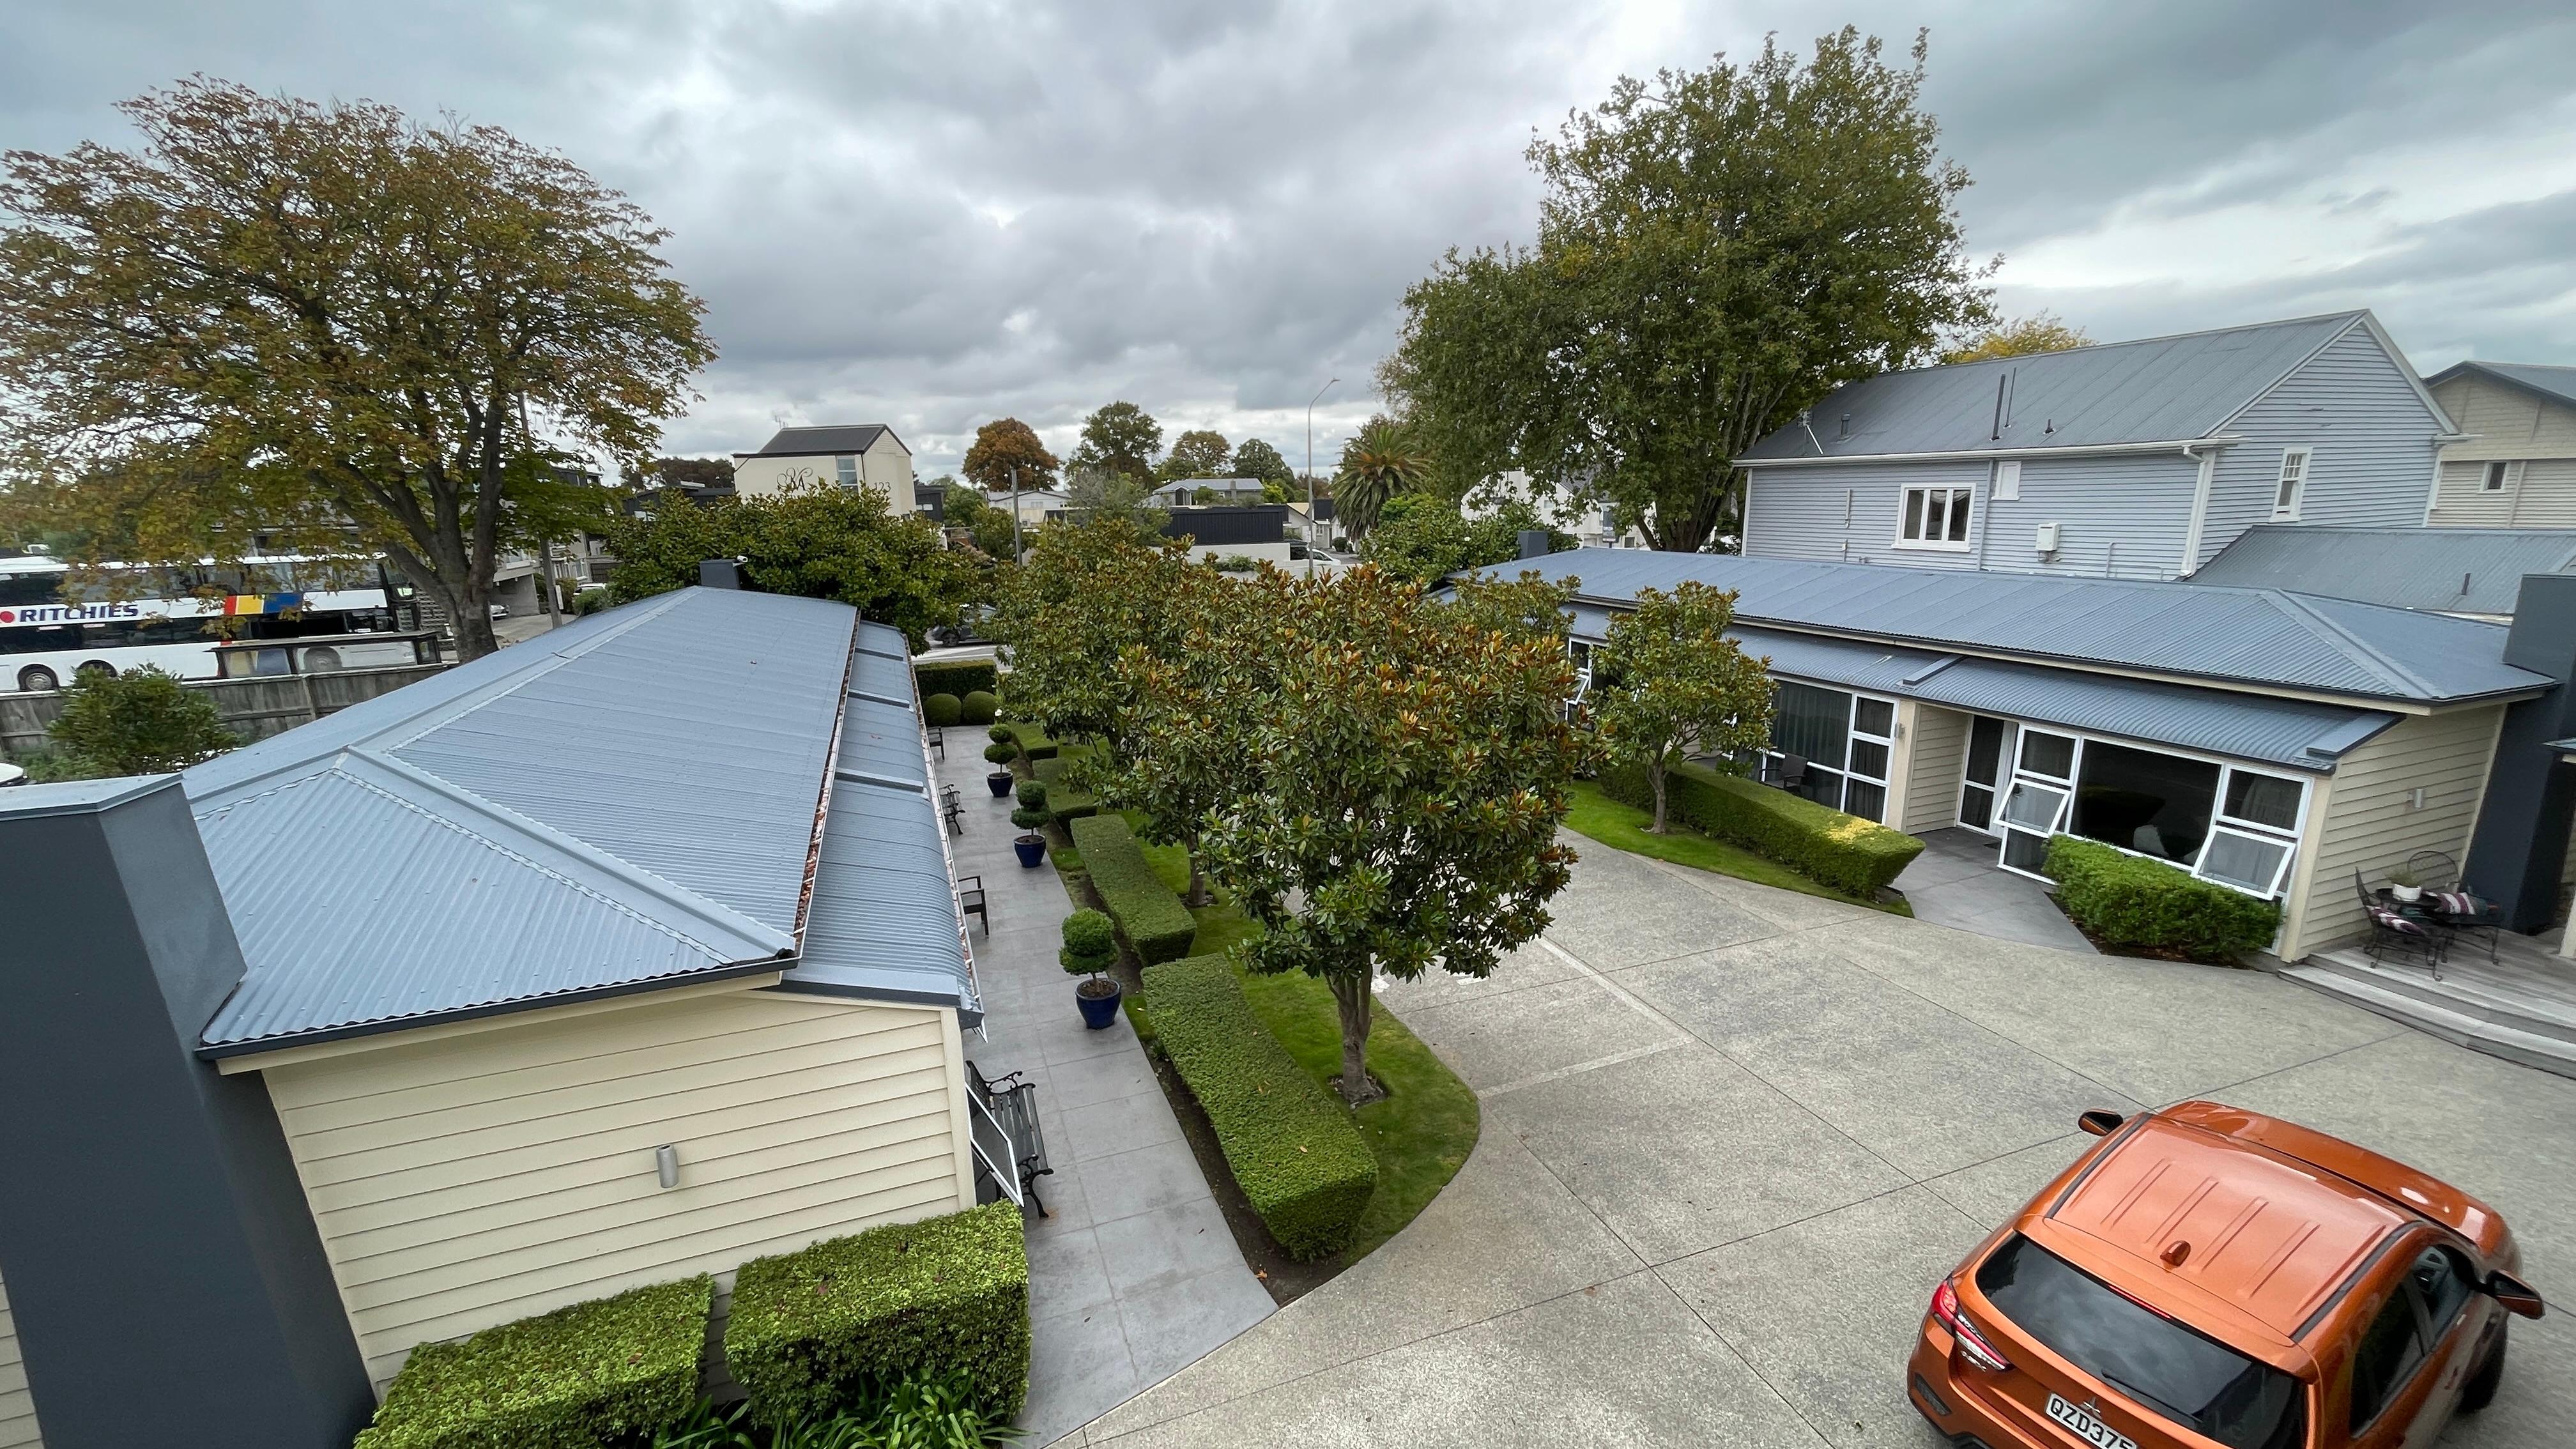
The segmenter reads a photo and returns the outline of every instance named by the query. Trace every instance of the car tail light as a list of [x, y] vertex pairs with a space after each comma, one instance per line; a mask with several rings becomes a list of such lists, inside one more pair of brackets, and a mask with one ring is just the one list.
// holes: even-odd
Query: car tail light
[[1967, 1316], [1950, 1282], [1945, 1279], [1936, 1288], [1931, 1307], [1933, 1317], [1955, 1335], [1961, 1350], [1973, 1364], [1988, 1371], [2001, 1372], [2010, 1369], [2011, 1363], [1990, 1344]]

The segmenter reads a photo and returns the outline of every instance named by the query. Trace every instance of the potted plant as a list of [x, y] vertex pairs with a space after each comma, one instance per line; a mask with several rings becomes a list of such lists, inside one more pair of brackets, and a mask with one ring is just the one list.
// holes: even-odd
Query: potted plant
[[2407, 867], [2401, 867], [2389, 872], [2390, 894], [2397, 900], [2410, 903], [2418, 901], [2421, 895], [2421, 877]]
[[1061, 925], [1063, 945], [1058, 958], [1068, 974], [1087, 977], [1077, 986], [1076, 1000], [1087, 1029], [1106, 1029], [1116, 1020], [1123, 992], [1119, 982], [1102, 974], [1114, 963], [1118, 949], [1111, 919], [1098, 910], [1082, 909], [1071, 913]]
[[988, 773], [987, 782], [991, 795], [995, 798], [1000, 798], [1010, 793], [1014, 779], [1013, 772], [1008, 767], [1019, 751], [1014, 743], [999, 741], [986, 747], [983, 756], [997, 768]]
[[1046, 804], [1046, 785], [1033, 779], [1019, 782], [1017, 786], [1017, 805], [1011, 815], [1011, 822], [1023, 832], [1012, 843], [1023, 868], [1035, 868], [1044, 858], [1046, 842], [1038, 830], [1050, 819]]

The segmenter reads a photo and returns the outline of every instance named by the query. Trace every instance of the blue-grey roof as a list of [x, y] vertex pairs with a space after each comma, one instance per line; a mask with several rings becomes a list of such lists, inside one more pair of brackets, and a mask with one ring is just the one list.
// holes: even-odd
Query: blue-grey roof
[[2483, 374], [2566, 405], [2576, 406], [2576, 366], [2485, 362], [2472, 360], [2458, 363], [2427, 380], [2428, 386], [2444, 382], [2454, 376], [2471, 373]]
[[2197, 582], [2240, 587], [2271, 588], [2410, 609], [2448, 613], [2505, 616], [2514, 613], [2522, 575], [2576, 571], [2576, 529], [2350, 528], [2263, 524], [2242, 533], [2195, 575]]
[[2278, 591], [2175, 583], [1796, 561], [1641, 550], [1585, 548], [1500, 566], [1514, 572], [1532, 568], [1549, 579], [1579, 578], [1582, 598], [1614, 604], [1631, 600], [1639, 589], [1694, 580], [1739, 594], [1734, 613], [1744, 624], [1850, 636], [1942, 652], [1956, 651], [2373, 701], [2438, 704], [2536, 691], [2552, 681], [2502, 662], [2506, 631], [2500, 625]]
[[[815, 960], [807, 888], [830, 775], [832, 812], [909, 815], [938, 842], [909, 685], [901, 705], [852, 692], [880, 640], [839, 603], [690, 588], [609, 611], [193, 768], [184, 781], [249, 970], [202, 1038], [216, 1055], [696, 980], [784, 969]], [[910, 956], [911, 998], [973, 1005], [952, 903], [946, 929], [926, 933]], [[861, 889], [835, 909], [864, 912], [874, 901]], [[917, 881], [896, 899], [907, 912], [921, 891]]]
[[[2015, 449], [2075, 449], [2206, 437], [2314, 353], [2364, 320], [2368, 314], [2356, 311], [2033, 355], [1885, 373], [1844, 386], [1813, 407], [1810, 424], [1791, 423], [1743, 452], [1737, 462]], [[1998, 387], [2010, 387], [2010, 425], [1996, 434]]]

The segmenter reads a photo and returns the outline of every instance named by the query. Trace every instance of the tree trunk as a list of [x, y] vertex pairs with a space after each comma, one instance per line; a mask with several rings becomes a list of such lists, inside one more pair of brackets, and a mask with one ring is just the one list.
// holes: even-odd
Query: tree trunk
[[1649, 762], [1649, 771], [1653, 803], [1653, 816], [1650, 832], [1659, 835], [1669, 833], [1667, 822], [1667, 782], [1661, 756]]
[[1189, 878], [1185, 904], [1194, 909], [1209, 904], [1209, 891], [1200, 850], [1199, 838], [1194, 832], [1184, 840], [1189, 866]]
[[1328, 979], [1337, 1004], [1344, 1058], [1341, 1089], [1346, 1103], [1354, 1108], [1373, 1099], [1365, 1063], [1365, 1049], [1372, 1021], [1371, 973], [1364, 972], [1355, 977], [1337, 975]]

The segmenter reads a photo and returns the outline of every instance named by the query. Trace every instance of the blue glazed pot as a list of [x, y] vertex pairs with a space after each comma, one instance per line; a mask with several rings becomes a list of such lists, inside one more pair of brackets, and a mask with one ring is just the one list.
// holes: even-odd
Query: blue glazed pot
[[999, 798], [1011, 793], [1015, 784], [1015, 776], [1009, 770], [998, 770], [988, 774], [987, 783], [992, 796]]
[[1076, 1002], [1087, 1028], [1093, 1030], [1107, 1029], [1118, 1017], [1123, 991], [1115, 981], [1111, 981], [1112, 992], [1108, 995], [1099, 997], [1083, 996], [1077, 987]]
[[1033, 832], [1014, 838], [1013, 847], [1021, 865], [1026, 868], [1036, 868], [1044, 858], [1046, 847], [1044, 837]]

